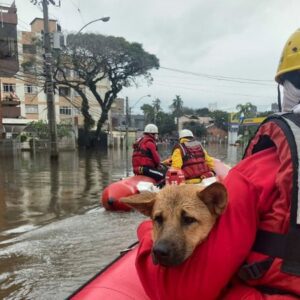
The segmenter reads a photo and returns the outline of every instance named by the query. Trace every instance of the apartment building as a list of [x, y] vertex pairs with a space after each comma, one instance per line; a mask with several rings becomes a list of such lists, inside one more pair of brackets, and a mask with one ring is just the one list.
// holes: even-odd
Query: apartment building
[[[43, 33], [44, 24], [42, 18], [36, 18], [30, 23], [31, 31], [21, 31], [17, 30], [18, 19], [17, 16], [17, 9], [14, 3], [9, 7], [0, 6], [0, 49], [0, 100], [2, 105], [0, 105], [0, 133], [11, 131], [13, 126], [14, 130], [20, 131], [29, 123], [36, 120], [47, 120], [47, 105], [46, 96], [44, 92], [44, 79], [35, 75], [42, 72], [43, 65], [42, 47], [37, 47], [37, 43], [41, 41]], [[57, 124], [62, 123], [72, 124], [75, 120], [79, 126], [83, 124], [83, 117], [80, 112], [81, 108], [81, 98], [75, 91], [66, 86], [61, 85], [57, 87], [55, 94], [55, 106], [56, 120]], [[92, 95], [86, 90], [89, 101], [90, 112], [96, 123], [101, 113], [101, 109], [99, 105]], [[102, 80], [98, 85], [98, 90], [103, 97], [110, 85], [108, 80]], [[51, 19], [49, 22], [49, 32], [54, 34], [61, 30], [56, 20]], [[12, 118], [8, 116], [6, 107], [7, 103], [10, 104], [10, 109], [15, 103], [15, 112]], [[76, 74], [69, 71], [68, 76], [74, 78]]]

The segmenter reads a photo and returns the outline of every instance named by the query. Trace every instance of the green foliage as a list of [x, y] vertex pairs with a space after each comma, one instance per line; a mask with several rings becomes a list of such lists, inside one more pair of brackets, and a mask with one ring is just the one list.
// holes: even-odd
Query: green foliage
[[198, 116], [203, 117], [209, 116], [210, 112], [208, 108], [202, 108], [200, 109], [196, 109], [196, 111], [195, 111]]
[[161, 100], [158, 98], [157, 98], [152, 102], [153, 106], [154, 116], [154, 121], [156, 121], [157, 114], [162, 111], [161, 106]]
[[271, 115], [275, 113], [272, 111], [266, 111], [264, 112], [259, 112], [257, 113], [257, 117], [266, 117]]
[[195, 109], [187, 107], [184, 107], [183, 105], [182, 110], [182, 114], [185, 115], [191, 115], [196, 114]]
[[174, 100], [173, 98], [173, 102], [170, 106], [170, 110], [171, 109], [173, 115], [178, 118], [179, 117], [183, 115], [183, 99], [182, 101], [181, 96], [177, 95], [176, 95]]
[[[86, 131], [90, 130], [94, 124], [91, 116], [89, 104], [90, 100], [96, 100], [99, 104], [101, 113], [97, 121], [97, 136], [100, 136], [103, 124], [108, 118], [108, 113], [114, 100], [122, 89], [134, 85], [138, 85], [138, 80], [142, 79], [146, 80], [149, 85], [153, 80], [149, 71], [155, 69], [159, 69], [159, 61], [156, 56], [145, 51], [140, 43], [131, 43], [120, 37], [106, 36], [98, 34], [81, 34], [69, 34], [67, 40], [67, 47], [61, 51], [55, 52], [53, 54], [55, 66], [54, 67], [54, 79], [57, 85], [62, 84], [74, 89], [82, 99], [81, 111], [84, 118], [84, 126]], [[110, 84], [110, 88], [104, 95], [98, 88], [100, 80], [107, 80]], [[76, 77], [68, 75], [74, 72], [76, 73]], [[82, 90], [89, 90], [89, 97], [87, 97], [87, 93]]]
[[[35, 138], [42, 139], [49, 139], [50, 137], [48, 124], [45, 122], [41, 120], [35, 122], [31, 122], [26, 128], [26, 132], [28, 132], [28, 135]], [[66, 137], [70, 136], [70, 127], [64, 124], [58, 124], [57, 127], [57, 135], [59, 138]], [[22, 140], [22, 136], [21, 134], [21, 138]]]
[[169, 135], [173, 133], [173, 132], [177, 130], [176, 127], [176, 125], [174, 121], [174, 117], [171, 115], [160, 111], [157, 117], [157, 125], [159, 129], [160, 136]]
[[229, 113], [228, 113], [224, 111], [218, 110], [214, 110], [216, 111], [209, 112], [209, 114], [208, 114], [214, 121], [215, 126], [226, 131], [228, 131], [228, 127]]
[[192, 131], [194, 135], [195, 136], [199, 138], [203, 137], [207, 135], [207, 131], [204, 125], [200, 124], [196, 123], [198, 122], [190, 121], [192, 122], [186, 122], [183, 124], [185, 129], [188, 129]]
[[154, 121], [154, 109], [152, 105], [148, 104], [143, 104], [140, 108], [143, 112], [144, 113], [145, 121], [146, 125], [148, 123], [153, 123]]
[[27, 135], [25, 134], [21, 134], [20, 137], [20, 142], [26, 142], [27, 140]]
[[244, 118], [251, 118], [256, 116], [257, 107], [251, 103], [249, 102], [245, 103], [247, 104], [238, 104], [236, 107], [236, 109], [239, 111], [234, 115], [234, 119], [240, 119], [240, 118], [243, 114]]

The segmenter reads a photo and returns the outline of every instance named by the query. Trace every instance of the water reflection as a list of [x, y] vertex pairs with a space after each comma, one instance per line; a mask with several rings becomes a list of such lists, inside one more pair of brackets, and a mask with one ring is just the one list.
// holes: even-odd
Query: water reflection
[[[106, 151], [86, 152], [81, 153], [67, 152], [60, 153], [59, 161], [50, 163], [48, 156], [41, 154], [32, 157], [29, 153], [23, 153], [17, 157], [8, 157], [0, 160], [0, 299], [41, 299], [41, 294], [43, 299], [63, 299], [117, 255], [118, 251], [124, 248], [136, 239], [135, 230], [138, 224], [143, 217], [134, 213], [113, 213], [107, 212], [100, 208], [99, 203], [101, 192], [110, 182], [118, 180], [131, 172], [131, 149], [128, 154], [120, 149]], [[223, 145], [216, 144], [206, 146], [207, 153], [233, 165], [241, 158], [241, 149], [234, 147], [227, 148]], [[160, 150], [162, 157], [167, 157], [172, 149], [164, 144]]]

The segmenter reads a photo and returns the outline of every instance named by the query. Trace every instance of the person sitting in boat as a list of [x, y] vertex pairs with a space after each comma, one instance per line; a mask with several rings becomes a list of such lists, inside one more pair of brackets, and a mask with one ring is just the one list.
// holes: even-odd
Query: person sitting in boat
[[214, 176], [214, 162], [213, 158], [209, 156], [202, 146], [200, 142], [195, 139], [192, 130], [184, 129], [179, 132], [179, 142], [173, 149], [171, 157], [171, 168], [182, 169], [187, 183], [199, 183], [205, 178]]
[[158, 127], [153, 124], [149, 124], [145, 126], [143, 137], [137, 140], [133, 145], [133, 154], [132, 159], [133, 171], [135, 175], [143, 175], [148, 176], [154, 179], [158, 182], [164, 181], [166, 169], [162, 167], [161, 162], [160, 156], [157, 149], [156, 141], [158, 137]]
[[[223, 182], [227, 189], [229, 200], [228, 207], [213, 229], [205, 242], [200, 245], [184, 263], [172, 268], [168, 268], [153, 264], [151, 254], [152, 244], [152, 221], [145, 221], [138, 227], [138, 235], [140, 243], [135, 264], [142, 284], [150, 299], [171, 299], [175, 300], [188, 299], [259, 300], [278, 299], [300, 299], [300, 159], [300, 45], [300, 28], [288, 40], [283, 51], [275, 79], [283, 88], [284, 94], [282, 102], [283, 113], [271, 115], [262, 122], [247, 148], [243, 159], [229, 171]], [[280, 86], [278, 86], [278, 105], [281, 112]]]

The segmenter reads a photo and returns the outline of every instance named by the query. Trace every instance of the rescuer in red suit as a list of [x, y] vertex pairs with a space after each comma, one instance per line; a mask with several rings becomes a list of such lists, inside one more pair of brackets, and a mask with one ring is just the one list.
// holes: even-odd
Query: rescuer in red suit
[[133, 171], [135, 175], [144, 175], [153, 178], [158, 182], [162, 181], [165, 177], [166, 169], [162, 167], [160, 156], [158, 152], [156, 142], [158, 135], [158, 127], [154, 124], [149, 124], [145, 126], [145, 127], [143, 136], [135, 142], [133, 146], [133, 150], [132, 161]]
[[151, 221], [145, 221], [138, 227], [138, 236], [140, 243], [136, 263], [137, 270], [144, 288], [151, 300], [159, 299], [186, 300], [200, 299], [207, 300], [216, 299], [237, 300], [300, 299], [300, 208], [299, 193], [300, 111], [300, 33], [298, 29], [288, 40], [282, 54], [275, 80], [283, 86], [284, 94], [282, 104], [285, 114], [271, 116], [262, 123], [246, 150], [243, 160], [231, 169], [224, 181], [229, 197], [229, 203], [227, 209], [213, 229], [206, 241], [197, 247], [192, 255], [183, 264], [173, 267], [165, 267], [153, 264], [151, 256], [152, 240], [151, 235], [152, 225]]

